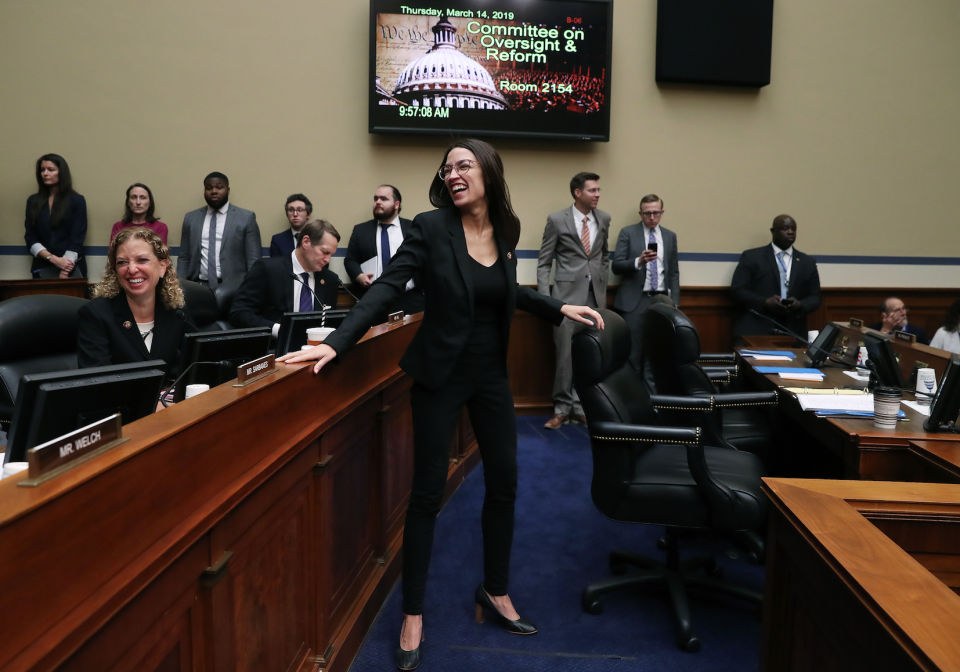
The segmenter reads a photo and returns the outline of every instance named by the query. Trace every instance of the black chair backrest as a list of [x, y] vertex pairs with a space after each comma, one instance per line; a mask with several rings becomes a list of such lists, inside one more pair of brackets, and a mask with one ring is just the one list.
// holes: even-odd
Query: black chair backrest
[[593, 326], [579, 325], [572, 339], [572, 355], [574, 383], [589, 422], [606, 421], [634, 424], [657, 425], [657, 417], [645, 386], [628, 363], [631, 346], [630, 333], [622, 317], [609, 309], [598, 310], [604, 319], [605, 329], [601, 330]]
[[222, 329], [217, 323], [220, 315], [220, 310], [216, 295], [208, 285], [181, 279], [179, 282], [183, 291], [187, 310], [190, 317], [200, 331], [217, 331]]
[[232, 306], [233, 301], [242, 282], [242, 279], [219, 284], [214, 292], [219, 308], [219, 320], [227, 320]]
[[698, 362], [701, 353], [698, 331], [689, 318], [676, 307], [664, 304], [656, 304], [649, 307], [645, 315], [642, 335], [644, 351], [652, 370], [657, 393], [666, 395], [687, 396], [712, 396], [715, 392], [713, 384]]

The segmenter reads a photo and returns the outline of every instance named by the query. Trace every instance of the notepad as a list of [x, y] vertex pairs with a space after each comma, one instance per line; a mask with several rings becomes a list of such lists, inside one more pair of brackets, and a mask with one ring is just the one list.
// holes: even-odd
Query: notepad
[[791, 373], [781, 372], [779, 375], [780, 378], [786, 380], [795, 380], [811, 382], [821, 382], [825, 379], [823, 374], [797, 373]]
[[774, 357], [782, 357], [791, 360], [796, 358], [796, 354], [788, 350], [767, 350], [745, 349], [740, 349], [740, 355], [759, 358]]

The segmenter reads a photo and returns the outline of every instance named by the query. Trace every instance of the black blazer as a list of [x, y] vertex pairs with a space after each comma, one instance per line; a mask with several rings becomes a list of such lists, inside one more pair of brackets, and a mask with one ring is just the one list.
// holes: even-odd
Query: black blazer
[[[420, 214], [413, 221], [401, 247], [393, 257], [386, 271], [371, 287], [363, 299], [354, 307], [340, 326], [324, 340], [342, 357], [354, 346], [388, 304], [401, 295], [408, 280], [419, 271], [425, 298], [425, 309], [421, 326], [400, 362], [400, 366], [418, 382], [435, 390], [447, 380], [472, 331], [474, 298], [470, 261], [459, 211], [454, 206]], [[504, 303], [501, 324], [501, 339], [504, 373], [510, 326], [515, 309], [519, 307], [558, 325], [564, 319], [560, 309], [564, 304], [533, 289], [516, 285], [517, 254], [498, 237], [497, 246], [507, 274], [508, 297]]]
[[[68, 210], [57, 228], [52, 228], [51, 212], [47, 203], [43, 204], [34, 223], [30, 221], [31, 208], [38, 196], [34, 194], [28, 198], [26, 209], [25, 228], [25, 241], [28, 249], [38, 242], [55, 256], [62, 257], [68, 250], [78, 254], [77, 264], [83, 277], [87, 277], [84, 243], [87, 231], [87, 210], [85, 200], [82, 195], [72, 192], [70, 198]], [[37, 272], [45, 268], [55, 268], [53, 264], [34, 256], [31, 271], [38, 278]]]
[[781, 315], [766, 312], [765, 301], [772, 295], [780, 296], [780, 270], [772, 248], [770, 244], [744, 251], [735, 270], [731, 286], [731, 297], [740, 309], [734, 327], [735, 336], [772, 334], [772, 325], [746, 312], [750, 308], [767, 315], [788, 329], [806, 338], [808, 314], [816, 310], [821, 304], [819, 277], [815, 258], [794, 249], [788, 295], [800, 301], [802, 308], [798, 312]]
[[78, 312], [79, 329], [78, 336], [78, 362], [79, 368], [124, 364], [161, 359], [168, 364], [167, 374], [173, 378], [177, 375], [180, 364], [183, 334], [197, 331], [189, 323], [185, 309], [171, 310], [164, 308], [158, 295], [151, 351], [147, 350], [136, 324], [125, 294], [121, 291], [115, 298], [100, 297], [87, 302]]
[[[238, 328], [270, 327], [281, 321], [283, 313], [293, 311], [294, 284], [292, 259], [289, 255], [279, 257], [271, 257], [258, 260], [250, 269], [239, 288], [232, 304], [228, 322]], [[338, 299], [339, 277], [327, 267], [314, 274], [315, 291], [326, 305], [336, 308]], [[313, 310], [323, 309], [314, 296], [313, 301]], [[300, 291], [309, 291], [306, 287]]]
[[274, 257], [292, 254], [296, 246], [295, 240], [291, 231], [288, 229], [272, 236], [269, 254], [270, 257]]

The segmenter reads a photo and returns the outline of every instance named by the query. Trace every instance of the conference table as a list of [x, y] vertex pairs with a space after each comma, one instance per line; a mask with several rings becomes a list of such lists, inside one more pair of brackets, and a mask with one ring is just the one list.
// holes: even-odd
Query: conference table
[[[399, 574], [403, 520], [412, 474], [411, 380], [396, 365], [419, 326], [420, 314], [397, 326], [374, 326], [345, 360], [313, 375], [311, 364], [278, 365], [279, 371], [243, 388], [225, 384], [122, 427], [129, 440], [36, 487], [22, 487], [25, 471], [0, 482], [0, 670], [241, 670], [346, 670]], [[474, 435], [464, 414], [452, 442], [447, 497], [479, 461]]]

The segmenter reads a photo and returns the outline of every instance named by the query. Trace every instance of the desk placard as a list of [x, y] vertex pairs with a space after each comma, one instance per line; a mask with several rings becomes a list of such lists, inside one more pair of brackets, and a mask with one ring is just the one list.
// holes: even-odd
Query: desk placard
[[122, 437], [122, 422], [120, 413], [116, 413], [108, 417], [28, 450], [27, 459], [29, 465], [28, 478], [18, 482], [19, 486], [34, 487], [99, 454], [127, 440]]
[[239, 366], [237, 370], [237, 376], [238, 382], [232, 386], [236, 387], [243, 387], [274, 373], [277, 371], [275, 357], [275, 355], [268, 355]]
[[914, 334], [902, 331], [894, 331], [893, 336], [894, 340], [912, 344], [916, 343], [916, 335]]
[[390, 326], [394, 326], [403, 323], [404, 317], [404, 311], [398, 311], [388, 315], [387, 324]]
[[851, 317], [849, 320], [849, 323], [852, 328], [859, 329], [863, 328], [863, 320]]

